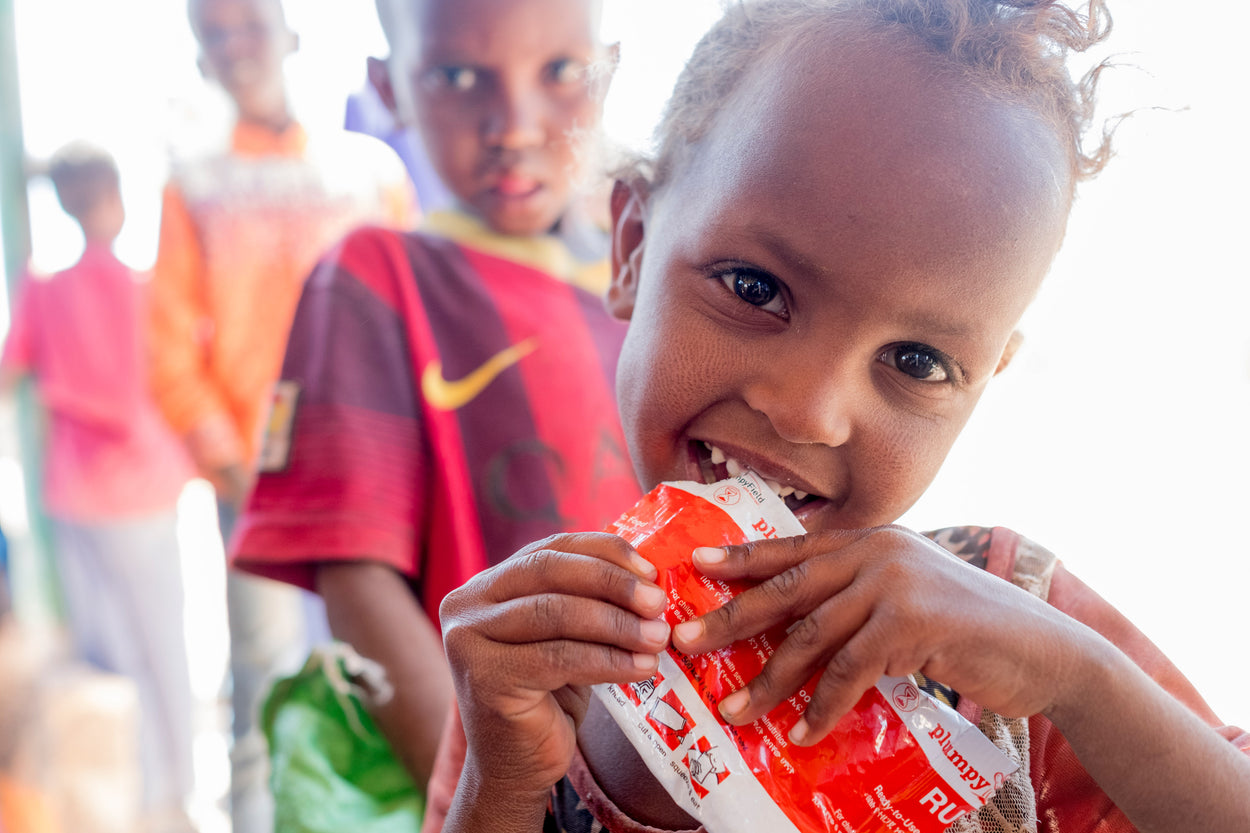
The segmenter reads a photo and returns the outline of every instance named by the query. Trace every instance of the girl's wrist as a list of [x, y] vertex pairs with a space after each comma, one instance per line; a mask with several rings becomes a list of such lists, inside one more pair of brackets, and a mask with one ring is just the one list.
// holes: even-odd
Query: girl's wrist
[[489, 829], [501, 832], [541, 831], [552, 786], [548, 784], [540, 787], [526, 787], [515, 777], [504, 775], [493, 775], [485, 771], [471, 750], [466, 759], [457, 787], [453, 810], [448, 816], [449, 825], [453, 818], [464, 820], [465, 826], [448, 826], [448, 830], [462, 829], [467, 830], [488, 829], [478, 824], [490, 821]]
[[1066, 651], [1065, 672], [1057, 678], [1062, 681], [1050, 706], [1042, 714], [1067, 735], [1070, 731], [1079, 731], [1079, 727], [1107, 701], [1107, 693], [1116, 689], [1125, 679], [1134, 677], [1140, 671], [1120, 650], [1096, 632], [1088, 629], [1088, 638], [1081, 641], [1079, 649]]

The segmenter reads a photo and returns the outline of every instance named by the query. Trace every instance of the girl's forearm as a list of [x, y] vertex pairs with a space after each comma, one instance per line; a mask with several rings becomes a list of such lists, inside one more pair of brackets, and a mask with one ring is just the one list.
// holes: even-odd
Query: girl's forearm
[[1180, 830], [1202, 830], [1206, 833], [1244, 833], [1250, 823], [1250, 759], [1154, 682], [1120, 651], [1102, 640], [1085, 658], [1078, 685], [1046, 714], [1061, 731], [1087, 771], [1142, 833], [1169, 833]]

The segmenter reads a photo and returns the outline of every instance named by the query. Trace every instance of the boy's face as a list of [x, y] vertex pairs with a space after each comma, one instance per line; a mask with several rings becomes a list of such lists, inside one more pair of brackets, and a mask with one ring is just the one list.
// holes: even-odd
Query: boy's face
[[391, 76], [400, 117], [418, 125], [434, 167], [460, 202], [494, 229], [507, 234], [528, 235], [548, 232], [566, 211], [582, 169], [579, 135], [598, 126], [608, 78], [594, 76], [592, 65], [606, 56], [596, 37], [592, 1], [581, 0], [419, 0], [414, 15], [417, 35], [393, 54]]
[[201, 50], [199, 65], [204, 76], [219, 83], [234, 102], [242, 120], [263, 124], [286, 119], [286, 100], [283, 62], [298, 46], [297, 37], [287, 26], [278, 0], [192, 0], [190, 11], [193, 29]]
[[620, 362], [618, 396], [630, 451], [644, 488], [671, 479], [716, 480], [727, 474], [721, 454], [811, 498], [787, 498], [808, 530], [875, 526], [895, 521], [926, 489], [1001, 360], [1015, 325], [1033, 295], [1061, 241], [1068, 206], [1068, 168], [1058, 141], [1031, 113], [969, 93], [957, 95], [932, 67], [898, 49], [871, 51], [845, 40], [824, 48], [806, 46], [754, 71], [753, 83], [723, 109], [716, 125], [651, 202], [620, 185], [613, 196], [615, 275], [609, 305], [631, 323]]

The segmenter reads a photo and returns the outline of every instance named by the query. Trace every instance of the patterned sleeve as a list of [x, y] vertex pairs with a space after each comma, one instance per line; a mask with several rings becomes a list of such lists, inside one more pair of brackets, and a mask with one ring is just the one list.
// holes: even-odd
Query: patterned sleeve
[[417, 572], [422, 491], [419, 474], [424, 453], [418, 423], [409, 341], [403, 319], [385, 288], [406, 273], [394, 259], [403, 248], [387, 245], [394, 235], [379, 229], [364, 229], [351, 235], [325, 259], [310, 278], [297, 309], [280, 380], [275, 388], [261, 453], [259, 478], [231, 546], [231, 563], [250, 572], [313, 589], [317, 562], [366, 559], [385, 563], [413, 578]]

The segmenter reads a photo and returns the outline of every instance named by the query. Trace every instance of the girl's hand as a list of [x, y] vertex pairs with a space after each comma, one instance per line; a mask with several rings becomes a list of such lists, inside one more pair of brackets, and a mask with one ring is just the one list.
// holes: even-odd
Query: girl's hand
[[696, 549], [695, 565], [712, 578], [762, 581], [719, 609], [675, 628], [674, 645], [685, 653], [704, 653], [793, 620], [794, 625], [756, 680], [721, 703], [722, 714], [733, 724], [746, 724], [765, 714], [804, 685], [816, 671], [823, 671], [804, 716], [790, 736], [795, 743], [817, 743], [882, 675], [900, 676], [918, 671], [1005, 716], [1026, 716], [1052, 708], [1078, 680], [1080, 662], [1099, 655], [1107, 648], [1098, 635], [1028, 593], [949, 554], [928, 539], [896, 526], [869, 530], [827, 532], [723, 548]]
[[659, 653], [668, 646], [669, 628], [662, 618], [665, 594], [653, 581], [657, 571], [620, 537], [604, 533], [557, 535], [530, 546], [446, 596], [440, 610], [444, 638], [469, 747], [466, 769], [472, 768], [478, 791], [489, 794], [494, 784], [509, 796], [544, 800], [552, 785], [566, 773], [576, 745], [576, 730], [585, 714], [592, 684], [607, 682], [624, 683], [646, 679], [656, 671]]

